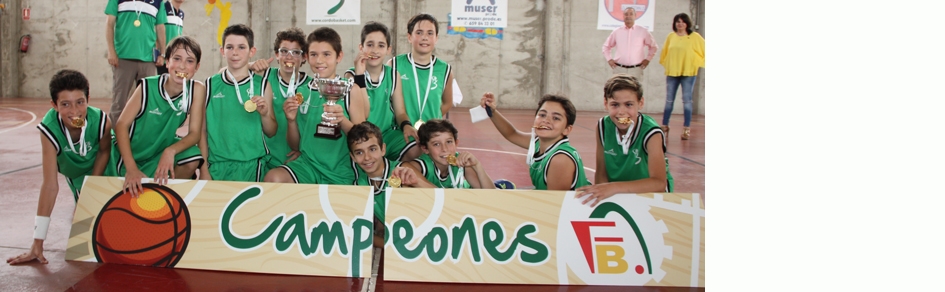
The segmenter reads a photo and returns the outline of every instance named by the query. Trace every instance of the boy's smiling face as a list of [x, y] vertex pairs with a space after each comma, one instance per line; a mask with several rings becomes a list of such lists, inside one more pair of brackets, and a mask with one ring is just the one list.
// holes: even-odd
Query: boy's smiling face
[[308, 62], [313, 73], [317, 74], [321, 78], [330, 78], [334, 77], [337, 64], [343, 59], [343, 53], [336, 53], [332, 45], [327, 42], [313, 42], [309, 45]]

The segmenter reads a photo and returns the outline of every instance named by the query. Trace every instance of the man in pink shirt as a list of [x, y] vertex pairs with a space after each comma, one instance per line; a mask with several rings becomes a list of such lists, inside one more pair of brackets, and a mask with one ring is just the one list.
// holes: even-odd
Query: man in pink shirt
[[[648, 65], [650, 61], [654, 56], [658, 48], [652, 36], [646, 28], [634, 24], [637, 17], [635, 8], [629, 7], [624, 10], [624, 27], [620, 27], [614, 30], [603, 44], [603, 54], [614, 74], [621, 73], [625, 73], [635, 77], [642, 82], [643, 75], [643, 71]], [[616, 47], [615, 57], [611, 57], [611, 50]]]

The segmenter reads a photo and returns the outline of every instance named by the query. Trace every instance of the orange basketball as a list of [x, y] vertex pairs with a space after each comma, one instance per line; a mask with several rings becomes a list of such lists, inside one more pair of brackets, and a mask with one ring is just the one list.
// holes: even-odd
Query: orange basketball
[[184, 202], [178, 194], [169, 188], [155, 184], [143, 184], [144, 190], [138, 198], [133, 198], [130, 193], [120, 192], [104, 205], [95, 222], [92, 243], [96, 259], [100, 262], [168, 267], [173, 267], [180, 259], [186, 249], [190, 233], [190, 220], [189, 213]]

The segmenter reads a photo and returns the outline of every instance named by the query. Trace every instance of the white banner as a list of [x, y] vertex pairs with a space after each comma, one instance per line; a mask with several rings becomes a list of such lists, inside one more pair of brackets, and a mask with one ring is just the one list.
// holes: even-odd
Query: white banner
[[655, 0], [599, 0], [598, 19], [598, 30], [612, 30], [625, 25], [623, 21], [623, 12], [625, 8], [631, 7], [635, 8], [637, 18], [635, 24], [646, 28], [652, 33], [654, 24], [654, 16], [656, 11], [655, 6]]
[[461, 27], [498, 27], [503, 28], [507, 27], [508, 23], [507, 17], [508, 13], [508, 0], [452, 0], [452, 5], [451, 20], [452, 26]]
[[307, 4], [306, 25], [360, 25], [361, 4], [361, 0], [307, 0]]

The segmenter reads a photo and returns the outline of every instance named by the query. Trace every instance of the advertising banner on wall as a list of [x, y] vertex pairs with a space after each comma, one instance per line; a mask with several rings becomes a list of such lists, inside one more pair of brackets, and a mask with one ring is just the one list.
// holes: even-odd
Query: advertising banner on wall
[[656, 12], [655, 5], [656, 0], [599, 0], [598, 15], [598, 30], [606, 30], [611, 31], [619, 27], [624, 26], [624, 10], [629, 7], [633, 7], [636, 12], [636, 17], [635, 24], [645, 27], [651, 32], [653, 31], [655, 12]]
[[479, 39], [496, 38], [502, 41], [504, 33], [504, 28], [498, 27], [474, 27], [454, 26], [452, 23], [452, 18], [450, 14], [448, 14], [448, 18], [447, 35], [459, 35], [471, 39]]
[[434, 189], [394, 189], [389, 192], [386, 217], [388, 232], [385, 244], [385, 280], [402, 281], [567, 285], [628, 285], [705, 287], [705, 209], [699, 194], [678, 193], [664, 194], [618, 194], [593, 207], [582, 205], [573, 192]]
[[123, 179], [112, 177], [88, 177], [77, 203], [65, 260], [246, 272], [347, 277], [370, 277], [372, 257], [373, 196], [371, 187], [327, 185], [281, 184], [213, 181], [176, 180], [166, 185], [144, 184], [144, 192], [137, 197], [122, 192]]
[[360, 25], [361, 4], [361, 0], [307, 0], [306, 21], [306, 25]]
[[505, 28], [508, 24], [508, 0], [452, 0], [451, 20], [452, 26], [463, 27], [488, 27]]

